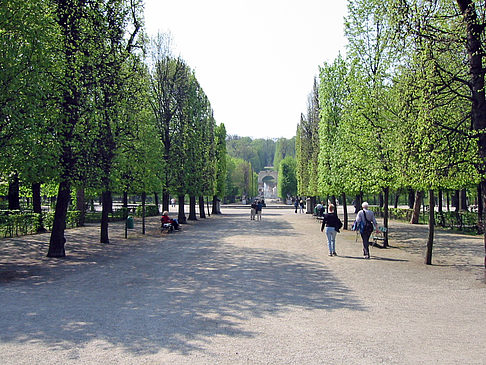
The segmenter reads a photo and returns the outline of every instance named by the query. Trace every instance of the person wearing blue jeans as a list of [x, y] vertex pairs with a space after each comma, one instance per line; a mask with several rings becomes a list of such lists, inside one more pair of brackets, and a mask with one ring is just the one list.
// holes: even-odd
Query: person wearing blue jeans
[[322, 223], [321, 228], [321, 232], [325, 231], [327, 238], [328, 247], [329, 251], [329, 256], [337, 256], [335, 245], [335, 241], [337, 233], [339, 232], [339, 228], [341, 227], [341, 223], [336, 213], [335, 212], [335, 208], [333, 204], [330, 204], [328, 208], [329, 212], [324, 214]]

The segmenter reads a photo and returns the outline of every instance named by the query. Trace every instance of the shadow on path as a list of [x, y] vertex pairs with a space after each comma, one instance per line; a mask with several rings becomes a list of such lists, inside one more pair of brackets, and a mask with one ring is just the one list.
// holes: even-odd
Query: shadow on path
[[[17, 281], [0, 283], [2, 302], [0, 312], [1, 342], [41, 343], [53, 350], [68, 350], [85, 345], [93, 339], [103, 340], [110, 345], [120, 347], [136, 356], [156, 353], [164, 349], [185, 354], [203, 348], [216, 337], [223, 336], [252, 338], [259, 335], [259, 329], [249, 326], [249, 319], [270, 316], [284, 316], [287, 311], [297, 308], [308, 310], [333, 310], [341, 308], [362, 311], [366, 310], [352, 292], [344, 285], [322, 264], [304, 255], [273, 249], [242, 247], [224, 243], [219, 237], [246, 234], [250, 240], [254, 234], [278, 241], [279, 237], [298, 234], [285, 219], [262, 222], [243, 221], [243, 213], [198, 222], [196, 227], [186, 226], [184, 232], [156, 237], [158, 220], [149, 221], [148, 238], [130, 241], [113, 240], [119, 244], [93, 251], [84, 244], [71, 243], [69, 264], [64, 261], [60, 264], [36, 263], [37, 276]], [[81, 230], [84, 238], [90, 239], [97, 235], [97, 230]], [[23, 267], [20, 259], [11, 265]], [[9, 264], [1, 263], [2, 271]]]

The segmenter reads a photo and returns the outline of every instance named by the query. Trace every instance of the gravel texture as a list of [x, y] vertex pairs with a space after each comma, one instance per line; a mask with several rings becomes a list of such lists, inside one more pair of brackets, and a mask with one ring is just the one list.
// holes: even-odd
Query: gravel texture
[[98, 244], [99, 228], [94, 226], [67, 231], [66, 259], [46, 259], [49, 234], [1, 240], [0, 267], [0, 364], [486, 364], [486, 290], [483, 267], [484, 247], [481, 238], [438, 231], [432, 267], [422, 264], [427, 228], [393, 222], [390, 232], [392, 248], [386, 249], [372, 248], [370, 261], [362, 258], [361, 244], [354, 232], [344, 231], [337, 236], [337, 257], [328, 257], [324, 234], [320, 232], [320, 225], [311, 216], [287, 210], [264, 209], [262, 222], [249, 220], [249, 211], [225, 209], [222, 215], [184, 225], [181, 233], [159, 234], [157, 218], [149, 218], [146, 236], [141, 236], [139, 220], [127, 240], [123, 239], [122, 224], [110, 224], [111, 245]]

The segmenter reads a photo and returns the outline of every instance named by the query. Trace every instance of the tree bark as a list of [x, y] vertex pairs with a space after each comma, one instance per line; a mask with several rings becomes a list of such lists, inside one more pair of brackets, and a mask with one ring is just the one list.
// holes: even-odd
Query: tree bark
[[478, 223], [477, 221], [478, 229], [478, 233], [483, 233], [483, 210], [484, 208], [482, 198], [481, 199], [482, 195], [481, 184], [478, 184], [477, 187], [477, 194], [478, 218]]
[[155, 203], [157, 210], [157, 214], [160, 214], [159, 205], [159, 197], [157, 192], [154, 192], [154, 197]]
[[108, 230], [109, 224], [109, 213], [111, 209], [112, 211], [111, 205], [112, 201], [111, 196], [111, 191], [106, 190], [102, 192], [102, 209], [100, 237], [100, 243], [109, 244], [109, 234]]
[[220, 201], [216, 195], [214, 197], [213, 195], [212, 206], [212, 210], [211, 214], [221, 214], [220, 207]]
[[146, 230], [145, 224], [145, 220], [146, 210], [145, 212], [146, 204], [146, 194], [144, 191], [141, 195], [142, 201], [142, 234], [144, 234], [145, 236]]
[[70, 185], [68, 181], [62, 180], [59, 185], [59, 187], [57, 199], [52, 232], [51, 233], [49, 247], [47, 257], [65, 257], [65, 244], [66, 240], [64, 234], [66, 223], [65, 224], [67, 212], [70, 199]]
[[429, 231], [427, 245], [425, 260], [425, 264], [430, 265], [432, 264], [432, 253], [434, 236], [435, 222], [434, 211], [435, 213], [435, 204], [434, 191], [430, 189], [429, 194]]
[[415, 197], [415, 193], [413, 189], [409, 189], [408, 192], [408, 205], [410, 209], [413, 209], [414, 207]]
[[187, 220], [185, 214], [185, 195], [179, 195], [178, 198], [178, 203], [179, 207], [178, 212], [178, 221], [180, 224], [184, 224], [188, 223], [185, 221]]
[[385, 203], [384, 202], [384, 197], [382, 192], [380, 192], [378, 198], [378, 203], [380, 208], [383, 208]]
[[199, 196], [199, 213], [200, 218], [206, 218], [204, 203], [204, 196]]
[[389, 210], [389, 206], [388, 208], [389, 202], [389, 187], [385, 187], [383, 192], [384, 194], [384, 222], [385, 232], [383, 232], [384, 238], [383, 245], [385, 249], [389, 246], [388, 241], [388, 228]]
[[423, 192], [419, 191], [416, 191], [415, 196], [413, 208], [413, 212], [410, 224], [418, 224], [419, 220], [421, 204], [423, 196]]
[[440, 223], [441, 227], [444, 227], [445, 225], [444, 217], [443, 212], [443, 191], [440, 189], [438, 192], [438, 210], [440, 219]]
[[33, 206], [33, 212], [37, 214], [39, 214], [39, 225], [37, 228], [37, 233], [43, 233], [47, 231], [44, 226], [43, 222], [42, 209], [41, 188], [41, 183], [34, 183], [32, 184]]
[[168, 191], [167, 190], [163, 190], [162, 195], [162, 211], [169, 211], [170, 195]]
[[122, 207], [123, 211], [124, 227], [124, 236], [126, 240], [128, 236], [128, 224], [127, 220], [128, 216], [128, 194], [125, 190], [123, 193]]
[[348, 215], [347, 208], [346, 195], [343, 191], [342, 196], [343, 214], [343, 229], [348, 230]]
[[19, 187], [20, 184], [19, 181], [18, 173], [16, 171], [11, 177], [9, 182], [8, 191], [8, 206], [9, 210], [20, 210], [20, 206]]
[[192, 195], [189, 198], [190, 202], [189, 211], [189, 215], [188, 220], [192, 220], [193, 221], [197, 220], [196, 213], [196, 197]]

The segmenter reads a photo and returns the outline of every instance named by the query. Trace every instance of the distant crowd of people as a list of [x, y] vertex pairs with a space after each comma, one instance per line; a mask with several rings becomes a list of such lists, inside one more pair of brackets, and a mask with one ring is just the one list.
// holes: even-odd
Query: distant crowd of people
[[263, 198], [259, 199], [256, 199], [252, 201], [250, 208], [250, 219], [253, 220], [257, 220], [261, 221], [262, 217], [262, 209], [265, 205], [266, 206], [265, 202]]

